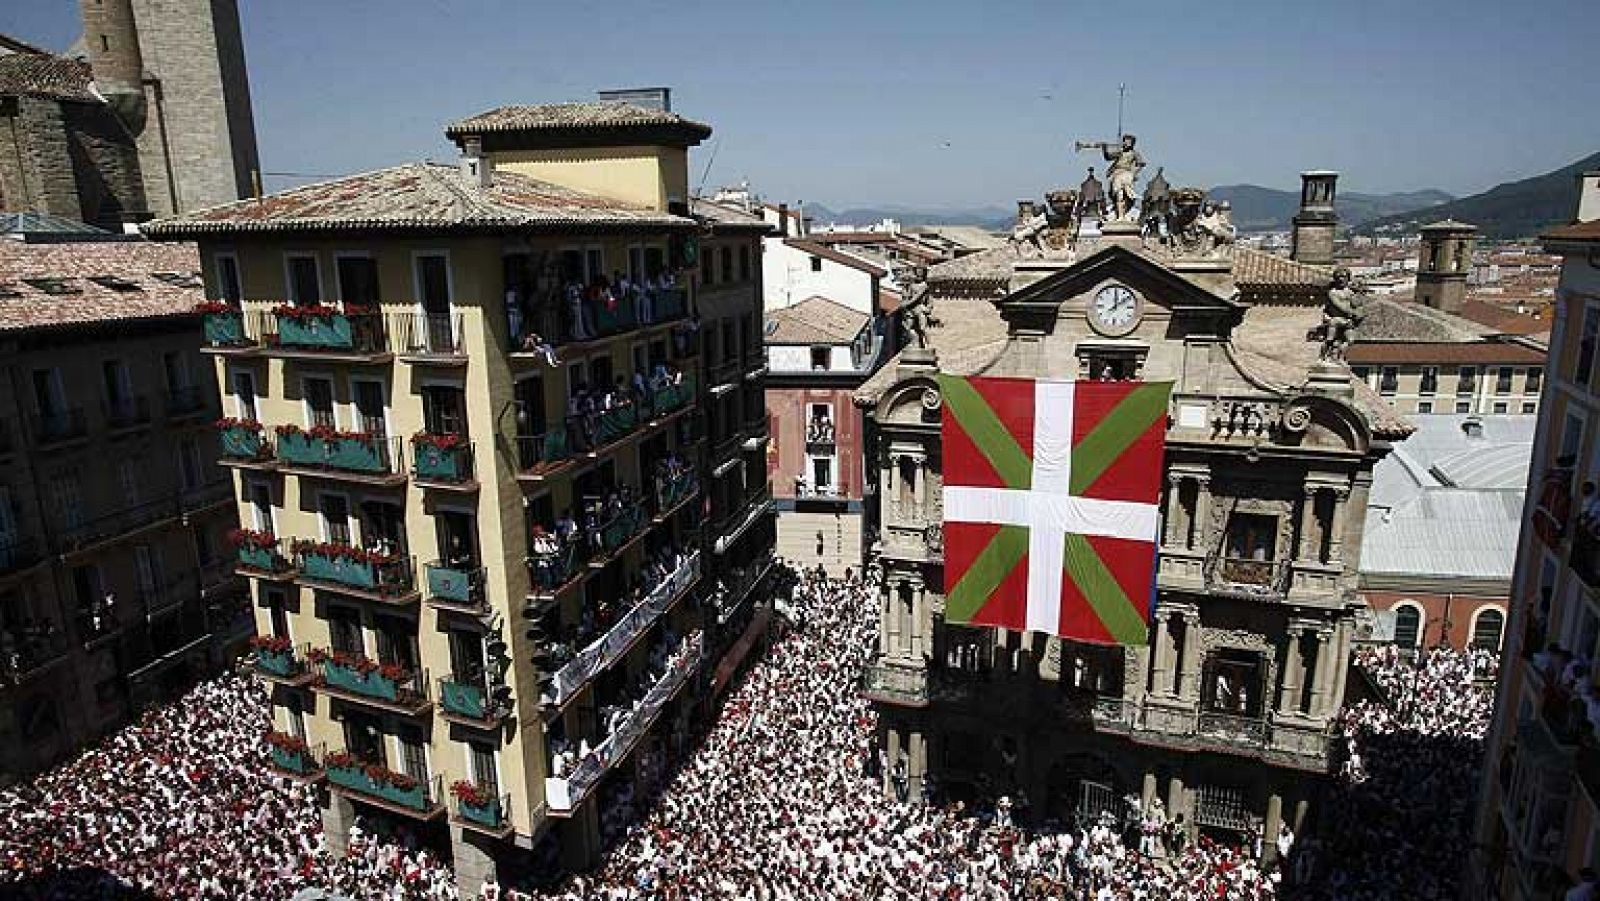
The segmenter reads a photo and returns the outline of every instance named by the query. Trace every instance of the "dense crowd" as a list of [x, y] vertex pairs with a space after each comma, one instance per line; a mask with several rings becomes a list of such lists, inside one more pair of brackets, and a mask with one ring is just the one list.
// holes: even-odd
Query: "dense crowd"
[[[614, 843], [599, 870], [539, 889], [485, 884], [485, 899], [893, 899], [1055, 898], [1076, 901], [1204, 901], [1439, 899], [1459, 897], [1467, 816], [1490, 707], [1485, 682], [1496, 666], [1493, 654], [1435, 650], [1409, 662], [1391, 649], [1360, 651], [1357, 661], [1385, 698], [1343, 710], [1337, 726], [1344, 748], [1337, 789], [1320, 812], [1320, 837], [1298, 840], [1287, 828], [1269, 837], [1287, 864], [1261, 867], [1258, 847], [1237, 847], [1192, 834], [1156, 804], [1120, 823], [1110, 817], [1064, 822], [1023, 816], [1024, 798], [973, 804], [915, 801], [905, 759], [889, 760], [874, 749], [875, 714], [856, 689], [874, 645], [876, 588], [866, 580], [790, 572], [793, 590], [769, 650], [736, 685], [705, 737], [677, 769], [639, 782], [654, 789], [614, 799], [604, 830]], [[264, 692], [249, 679], [230, 675], [201, 685], [177, 703], [156, 711], [66, 765], [0, 797], [0, 896], [37, 899], [164, 897], [280, 900], [312, 885], [368, 899], [455, 899], [451, 872], [411, 835], [372, 833], [375, 823], [359, 823], [345, 856], [327, 852], [310, 790], [269, 775], [260, 737], [268, 727]], [[672, 666], [672, 644], [665, 644], [654, 665]]]

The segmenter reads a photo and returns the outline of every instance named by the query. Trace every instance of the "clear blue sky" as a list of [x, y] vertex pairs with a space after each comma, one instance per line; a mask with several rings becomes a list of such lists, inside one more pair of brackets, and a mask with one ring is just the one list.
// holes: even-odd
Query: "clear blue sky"
[[[1388, 191], [1434, 187], [1461, 194], [1566, 164], [1600, 149], [1600, 116], [1593, 114], [1600, 22], [1593, 0], [1333, 0], [1082, 2], [807, 0], [549, 2], [540, 0], [240, 0], [262, 161], [268, 171], [340, 174], [422, 157], [448, 158], [442, 125], [455, 118], [504, 103], [589, 99], [596, 88], [671, 84], [677, 111], [713, 124], [717, 134], [696, 153], [695, 181], [720, 140], [709, 184], [749, 180], [765, 197], [830, 205], [999, 206], [1080, 180], [1089, 158], [1072, 154], [1071, 140], [1113, 136], [1118, 82], [1128, 84], [1127, 127], [1173, 183], [1206, 185], [1245, 182], [1290, 188], [1302, 168], [1339, 168], [1345, 190]], [[79, 33], [75, 0], [2, 0], [0, 31], [63, 50]]]

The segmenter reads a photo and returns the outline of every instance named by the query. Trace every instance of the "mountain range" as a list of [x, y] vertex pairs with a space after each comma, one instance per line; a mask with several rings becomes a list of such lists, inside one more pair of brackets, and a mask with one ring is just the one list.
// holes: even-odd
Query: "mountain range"
[[[1299, 207], [1300, 192], [1274, 189], [1255, 185], [1242, 184], [1215, 187], [1208, 193], [1213, 199], [1230, 201], [1233, 208], [1233, 223], [1243, 232], [1286, 231]], [[1351, 227], [1382, 217], [1405, 213], [1450, 202], [1456, 198], [1435, 188], [1409, 192], [1386, 194], [1372, 194], [1356, 192], [1339, 192], [1336, 196], [1336, 204], [1341, 224]]]
[[1423, 209], [1404, 211], [1370, 220], [1353, 229], [1360, 234], [1385, 231], [1408, 232], [1423, 224], [1447, 218], [1451, 218], [1476, 225], [1482, 238], [1511, 239], [1535, 236], [1551, 226], [1568, 222], [1574, 210], [1578, 174], [1600, 168], [1600, 152], [1550, 172], [1517, 181], [1503, 183], [1481, 193]]

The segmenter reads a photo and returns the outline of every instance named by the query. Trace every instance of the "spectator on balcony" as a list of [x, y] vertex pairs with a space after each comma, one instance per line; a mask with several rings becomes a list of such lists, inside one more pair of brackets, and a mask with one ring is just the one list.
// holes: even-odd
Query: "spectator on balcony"
[[565, 298], [571, 341], [589, 341], [593, 336], [588, 315], [588, 303], [583, 286], [576, 281], [568, 284], [565, 290]]

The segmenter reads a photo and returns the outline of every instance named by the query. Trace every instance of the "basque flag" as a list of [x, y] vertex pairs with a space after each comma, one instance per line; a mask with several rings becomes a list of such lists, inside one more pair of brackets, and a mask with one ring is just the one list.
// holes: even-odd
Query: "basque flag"
[[1159, 510], [1170, 383], [941, 377], [946, 621], [1042, 632], [1077, 641], [1122, 645], [1147, 645], [1159, 524]]

